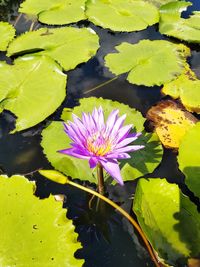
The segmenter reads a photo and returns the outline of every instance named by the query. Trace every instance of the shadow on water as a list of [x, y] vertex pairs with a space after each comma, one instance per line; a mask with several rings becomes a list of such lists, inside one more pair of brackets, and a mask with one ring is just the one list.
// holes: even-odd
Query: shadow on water
[[[67, 72], [68, 77], [67, 96], [62, 106], [44, 122], [37, 126], [21, 133], [9, 135], [9, 131], [13, 128], [14, 122], [14, 118], [10, 113], [4, 112], [0, 116], [0, 124], [1, 128], [0, 139], [0, 167], [4, 173], [11, 175], [16, 173], [23, 174], [28, 174], [29, 179], [36, 179], [37, 187], [37, 195], [42, 198], [47, 197], [50, 193], [55, 194], [66, 194], [66, 200], [64, 206], [68, 208], [68, 217], [74, 220], [76, 226], [76, 230], [79, 234], [79, 238], [83, 245], [83, 249], [79, 250], [76, 254], [77, 257], [82, 257], [86, 259], [84, 267], [108, 267], [112, 266], [119, 267], [125, 266], [132, 267], [154, 266], [145, 251], [130, 225], [119, 215], [106, 206], [106, 213], [100, 214], [96, 213], [87, 206], [90, 195], [68, 186], [62, 186], [46, 180], [37, 174], [31, 175], [30, 173], [41, 168], [51, 168], [44, 156], [40, 145], [41, 137], [40, 135], [41, 131], [50, 120], [59, 119], [61, 111], [64, 107], [73, 107], [78, 104], [80, 98], [93, 96], [107, 98], [121, 102], [139, 110], [145, 115], [148, 109], [162, 98], [159, 87], [154, 87], [148, 88], [144, 86], [138, 86], [130, 84], [126, 81], [126, 75], [121, 75], [112, 81], [114, 77], [104, 65], [104, 58], [106, 54], [115, 51], [114, 47], [122, 42], [136, 43], [142, 39], [169, 39], [161, 35], [154, 26], [143, 31], [130, 33], [114, 33], [96, 26], [88, 22], [87, 25], [94, 29], [100, 37], [100, 48], [97, 53], [97, 55], [86, 63], [80, 65], [74, 70]], [[178, 169], [175, 153], [169, 150], [165, 150], [164, 156], [161, 164], [152, 175], [152, 177], [166, 177], [169, 181], [178, 183], [181, 188], [184, 178]], [[124, 187], [119, 190], [119, 186], [109, 186], [108, 191], [111, 198], [122, 205], [129, 213], [131, 209], [132, 197], [134, 193], [136, 182], [127, 182]], [[0, 20], [15, 22], [17, 6], [20, 1], [12, 1], [4, 0], [5, 5], [1, 5], [2, 0], [0, 2]], [[192, 55], [190, 62], [194, 71], [200, 78], [200, 65], [199, 63], [200, 53], [197, 46], [192, 46]], [[18, 33], [28, 30], [30, 23], [22, 18], [17, 25], [17, 29]], [[188, 12], [183, 15], [187, 17], [192, 10], [200, 10], [200, 3], [196, 0], [192, 9], [191, 6]], [[4, 53], [0, 53], [0, 60], [6, 60], [11, 63]], [[81, 21], [80, 26], [84, 26]], [[98, 86], [99, 88], [91, 90]]]

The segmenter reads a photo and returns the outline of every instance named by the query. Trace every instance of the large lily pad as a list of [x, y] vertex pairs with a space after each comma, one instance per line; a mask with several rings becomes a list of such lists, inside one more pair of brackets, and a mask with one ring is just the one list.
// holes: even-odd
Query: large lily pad
[[86, 14], [89, 20], [95, 24], [104, 28], [108, 28], [114, 31], [128, 31], [126, 32], [142, 30], [146, 28], [150, 25], [156, 24], [159, 20], [159, 14], [157, 8], [153, 5], [147, 2], [141, 0], [137, 1], [127, 0], [88, 0], [86, 6]]
[[0, 22], [0, 51], [6, 51], [8, 45], [10, 41], [14, 38], [15, 34], [15, 30], [13, 26], [6, 22]]
[[153, 247], [157, 251], [158, 255], [162, 258], [169, 264], [173, 266], [184, 266], [184, 259], [191, 257], [195, 257], [199, 255], [200, 247], [200, 216], [195, 205], [182, 193], [177, 185], [168, 183], [165, 179], [145, 179], [141, 178], [139, 182], [136, 191], [133, 209], [137, 216], [139, 223]]
[[22, 3], [21, 3], [19, 11], [28, 15], [28, 16], [35, 17], [41, 22], [43, 23], [57, 25], [61, 25], [79, 21], [85, 19], [85, 4], [86, 0], [77, 0], [73, 1], [69, 0], [42, 0], [44, 1], [36, 0], [27, 0]]
[[37, 124], [42, 121], [56, 110], [61, 104], [64, 99], [66, 94], [65, 90], [66, 86], [66, 75], [63, 74], [59, 65], [54, 62], [51, 58], [44, 56], [26, 56], [15, 60], [14, 65], [9, 65], [4, 62], [0, 63], [0, 105], [1, 110], [5, 109], [9, 110], [17, 116], [16, 127], [16, 131], [24, 130]]
[[155, 130], [159, 137], [163, 145], [168, 148], [178, 148], [182, 139], [188, 130], [195, 125], [198, 120], [190, 113], [184, 110], [182, 106], [171, 100], [166, 100], [160, 102], [156, 105], [150, 108], [147, 113], [147, 118], [154, 124]]
[[181, 18], [181, 13], [182, 11], [187, 9], [187, 7], [191, 5], [191, 2], [179, 1], [175, 1], [177, 2], [171, 2], [167, 4], [162, 6], [160, 9], [160, 16], [159, 31], [163, 34], [187, 41], [187, 42], [200, 43], [200, 12], [198, 11], [193, 12], [193, 14], [187, 19]]
[[162, 90], [162, 91], [165, 95], [169, 95], [175, 99], [179, 98], [186, 109], [192, 112], [200, 113], [200, 93], [199, 95], [200, 87], [200, 80], [198, 80], [194, 72], [186, 65], [186, 67], [183, 73], [176, 79], [175, 80], [165, 84]]
[[56, 201], [52, 195], [47, 199], [41, 200], [33, 195], [35, 188], [35, 184], [20, 176], [15, 175], [10, 178], [6, 176], [0, 176], [0, 225], [1, 229], [0, 242], [0, 257], [1, 267], [16, 266], [44, 266], [53, 267], [57, 266], [76, 267], [82, 266], [84, 260], [79, 260], [74, 257], [74, 254], [77, 249], [81, 248], [81, 244], [77, 240], [77, 235], [74, 231], [74, 227], [71, 220], [66, 218], [66, 210], [62, 209], [62, 203]]
[[199, 155], [200, 147], [200, 123], [197, 123], [193, 128], [189, 130], [183, 139], [180, 146], [179, 150], [178, 161], [180, 170], [185, 174], [185, 182], [191, 191], [193, 191], [196, 196], [200, 198], [200, 153]]
[[109, 54], [105, 57], [106, 65], [110, 70], [112, 72], [117, 75], [124, 73], [129, 72], [127, 80], [131, 83], [139, 85], [153, 86], [154, 85], [161, 85], [174, 79], [181, 74], [186, 63], [186, 57], [190, 55], [190, 50], [185, 46], [181, 44], [177, 45], [167, 41], [161, 40], [149, 41], [151, 40], [143, 40], [136, 44], [124, 43], [116, 47], [119, 53], [115, 53]]
[[[47, 158], [56, 169], [73, 178], [79, 178], [83, 180], [88, 180], [95, 183], [96, 172], [91, 170], [87, 161], [59, 153], [56, 151], [70, 147], [71, 141], [65, 133], [63, 129], [63, 122], [52, 122], [42, 133], [42, 140], [41, 144], [44, 150], [44, 152]], [[124, 180], [131, 180], [154, 170], [158, 165], [162, 156], [162, 150], [155, 136], [148, 135], [140, 138], [137, 143], [147, 145], [144, 151], [140, 153], [137, 152], [133, 153], [133, 160], [129, 161], [125, 160], [121, 161], [120, 165], [122, 168], [122, 175], [124, 176]], [[127, 114], [126, 124], [134, 124], [135, 128], [133, 129], [140, 133], [143, 129], [144, 118], [139, 112], [123, 104], [109, 100], [93, 98], [81, 99], [81, 105], [72, 110], [66, 109], [62, 115], [62, 119], [67, 120], [71, 120], [72, 111], [78, 116], [80, 116], [81, 112], [90, 112], [96, 107], [102, 106], [106, 116], [114, 109], [119, 109], [121, 114]], [[124, 173], [123, 170], [123, 165], [124, 167]]]
[[52, 58], [60, 64], [65, 70], [69, 70], [75, 68], [79, 64], [87, 61], [93, 56], [94, 56], [99, 46], [98, 41], [98, 37], [94, 31], [88, 28], [63, 27], [64, 28], [40, 28], [39, 30], [25, 33], [18, 37], [9, 45], [8, 50], [8, 56], [32, 52], [38, 55], [46, 55]]

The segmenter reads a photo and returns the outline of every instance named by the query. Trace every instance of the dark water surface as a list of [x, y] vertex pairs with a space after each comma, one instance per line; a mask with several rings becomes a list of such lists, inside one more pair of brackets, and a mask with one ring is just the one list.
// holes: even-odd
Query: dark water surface
[[[39, 168], [52, 168], [44, 157], [40, 144], [41, 138], [40, 134], [43, 128], [52, 120], [59, 119], [63, 107], [73, 107], [78, 104], [79, 98], [93, 96], [106, 98], [119, 101], [142, 112], [144, 115], [150, 107], [162, 99], [159, 87], [148, 88], [144, 86], [138, 86], [130, 84], [125, 80], [126, 75], [122, 75], [117, 79], [95, 90], [91, 90], [114, 77], [104, 66], [104, 56], [109, 53], [114, 51], [114, 47], [124, 41], [135, 43], [142, 39], [169, 39], [160, 34], [157, 30], [157, 26], [153, 26], [143, 31], [130, 33], [115, 33], [95, 26], [91, 23], [79, 22], [78, 27], [88, 26], [95, 30], [100, 38], [100, 48], [97, 53], [97, 55], [86, 63], [80, 65], [74, 70], [67, 72], [68, 77], [67, 96], [62, 106], [52, 115], [42, 123], [28, 130], [15, 134], [9, 135], [9, 131], [14, 127], [14, 117], [9, 112], [3, 112], [0, 116], [0, 167], [2, 172], [9, 175], [16, 174], [27, 174], [30, 179], [35, 179], [37, 184], [37, 195], [42, 198], [47, 197], [50, 193], [57, 194], [64, 194], [67, 196], [64, 206], [68, 208], [68, 217], [73, 219], [76, 226], [76, 230], [79, 234], [79, 239], [84, 247], [76, 253], [76, 256], [85, 259], [84, 267], [137, 267], [154, 266], [142, 246], [142, 242], [138, 239], [130, 225], [110, 208], [106, 207], [105, 212], [97, 213], [92, 209], [88, 209], [88, 194], [67, 186], [65, 187], [46, 180], [41, 177], [36, 173], [30, 174]], [[182, 189], [186, 193], [190, 195], [191, 199], [197, 203], [197, 201], [184, 185], [183, 181], [184, 177], [178, 170], [175, 153], [169, 150], [165, 150], [163, 159], [160, 165], [150, 177], [166, 177], [169, 182], [176, 182]], [[131, 211], [132, 197], [135, 190], [136, 182], [128, 182], [123, 188], [118, 185], [109, 187], [108, 190], [110, 198], [119, 203], [129, 212]], [[17, 16], [17, 10], [19, 1], [8, 1], [4, 0], [5, 5], [0, 5], [0, 20], [9, 21], [13, 23]], [[189, 60], [193, 70], [200, 77], [200, 46], [196, 45], [189, 45], [192, 50], [192, 55]], [[31, 22], [22, 17], [17, 26], [17, 32], [20, 33], [29, 29]], [[187, 12], [184, 12], [184, 17], [188, 17], [193, 10], [200, 10], [200, 0], [193, 0], [193, 6], [189, 8]], [[0, 60], [7, 60], [4, 53], [0, 53]], [[4, 2], [0, 0], [0, 4]]]

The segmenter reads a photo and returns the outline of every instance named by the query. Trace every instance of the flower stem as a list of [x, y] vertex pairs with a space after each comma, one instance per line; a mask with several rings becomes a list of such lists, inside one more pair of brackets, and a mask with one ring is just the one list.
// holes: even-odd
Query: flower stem
[[98, 190], [99, 194], [103, 195], [105, 194], [104, 185], [103, 169], [104, 168], [100, 165], [102, 164], [98, 164], [97, 166], [97, 170], [98, 186]]
[[111, 200], [97, 192], [83, 186], [75, 183], [69, 180], [68, 180], [66, 184], [70, 184], [71, 185], [87, 192], [96, 196], [102, 200], [106, 202], [121, 213], [124, 217], [126, 217], [129, 221], [134, 227], [137, 231], [142, 239], [153, 261], [156, 267], [160, 267], [163, 265], [158, 262], [156, 257], [145, 235], [142, 231], [140, 227], [136, 221], [123, 209]]

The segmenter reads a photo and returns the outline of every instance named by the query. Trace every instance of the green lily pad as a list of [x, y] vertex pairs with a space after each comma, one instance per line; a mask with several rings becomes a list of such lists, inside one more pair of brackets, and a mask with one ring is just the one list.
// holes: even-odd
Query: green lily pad
[[130, 83], [141, 85], [151, 86], [156, 85], [161, 85], [174, 79], [181, 74], [186, 63], [186, 57], [190, 55], [190, 50], [185, 46], [181, 44], [177, 45], [167, 41], [161, 40], [149, 41], [151, 40], [143, 40], [136, 44], [123, 43], [116, 47], [116, 48], [119, 53], [115, 53], [109, 54], [105, 57], [106, 65], [110, 70], [113, 73], [117, 75], [124, 73], [129, 72], [127, 79]]
[[199, 255], [200, 247], [200, 216], [195, 205], [189, 199], [189, 198], [182, 193], [177, 185], [168, 183], [165, 179], [161, 179], [155, 178], [146, 180], [148, 179], [141, 178], [138, 183], [134, 200], [133, 209], [137, 216], [140, 225], [153, 247], [161, 258], [162, 258], [169, 264], [173, 266], [185, 266], [186, 259], [190, 257], [195, 257]]
[[11, 42], [15, 35], [15, 31], [14, 27], [10, 24], [9, 23], [0, 21], [0, 37], [1, 35], [0, 44], [0, 51], [6, 51], [7, 47], [9, 43], [10, 42]]
[[42, 121], [55, 111], [60, 106], [66, 95], [66, 75], [63, 74], [59, 65], [54, 62], [51, 58], [44, 56], [25, 56], [14, 61], [14, 65], [9, 65], [4, 62], [0, 63], [0, 105], [1, 110], [5, 109], [10, 111], [17, 116], [15, 132], [26, 129], [35, 125]]
[[137, 1], [125, 0], [89, 0], [86, 4], [86, 15], [90, 21], [91, 21], [95, 24], [104, 28], [108, 28], [114, 31], [126, 31], [126, 32], [143, 30], [149, 26], [154, 24], [159, 21], [159, 14], [157, 8], [153, 5], [147, 2], [141, 0]]
[[193, 14], [187, 19], [181, 18], [181, 12], [187, 9], [188, 5], [189, 6], [193, 4], [191, 2], [179, 1], [181, 2], [177, 1], [176, 2], [172, 2], [162, 6], [160, 9], [160, 16], [159, 31], [163, 34], [177, 38], [181, 40], [184, 40], [188, 42], [196, 43], [200, 43], [200, 12], [198, 11], [193, 12]]
[[2, 230], [0, 237], [0, 257], [1, 267], [16, 266], [45, 266], [52, 267], [56, 266], [77, 267], [81, 266], [85, 261], [76, 259], [74, 256], [75, 251], [81, 248], [81, 244], [77, 240], [77, 235], [74, 231], [74, 227], [71, 220], [66, 218], [66, 210], [62, 208], [62, 203], [55, 201], [53, 196], [42, 200], [34, 196], [35, 186], [34, 182], [30, 182], [24, 177], [16, 175], [9, 178], [6, 176], [0, 176], [0, 216], [1, 214], [0, 226]]
[[200, 93], [199, 95], [200, 87], [200, 80], [198, 80], [194, 72], [191, 71], [189, 67], [186, 67], [184, 72], [178, 78], [171, 82], [164, 85], [162, 91], [165, 95], [169, 95], [175, 99], [179, 98], [186, 109], [192, 112], [200, 113]]
[[8, 56], [32, 52], [38, 55], [44, 55], [48, 56], [52, 58], [62, 66], [65, 70], [69, 70], [75, 68], [79, 64], [87, 61], [93, 56], [94, 56], [99, 46], [98, 41], [98, 37], [94, 31], [89, 28], [82, 28], [64, 27], [62, 28], [40, 28], [39, 30], [25, 33], [18, 37], [9, 45], [7, 54]]
[[29, 16], [37, 18], [40, 22], [47, 24], [58, 25], [68, 24], [73, 22], [77, 22], [81, 20], [85, 19], [85, 4], [86, 0], [78, 0], [74, 1], [68, 0], [42, 0], [44, 1], [36, 0], [27, 0], [20, 4], [20, 6], [19, 11], [28, 15]]
[[200, 123], [197, 123], [194, 127], [189, 130], [184, 137], [180, 145], [178, 159], [179, 167], [181, 171], [185, 174], [185, 182], [188, 187], [196, 196], [200, 198], [200, 153], [199, 155], [200, 147]]
[[[88, 180], [91, 182], [96, 182], [96, 171], [89, 168], [88, 160], [79, 159], [66, 155], [58, 153], [57, 151], [62, 149], [69, 148], [71, 141], [65, 133], [63, 129], [63, 122], [56, 122], [52, 122], [47, 128], [43, 130], [42, 135], [42, 140], [41, 145], [47, 158], [54, 168], [73, 178], [78, 178], [84, 180]], [[102, 106], [102, 107], [105, 112], [105, 118], [114, 109], [119, 109], [121, 114], [127, 114], [127, 118], [125, 124], [134, 124], [134, 130], [140, 133], [143, 129], [143, 124], [145, 120], [142, 116], [141, 113], [123, 104], [100, 98], [85, 98], [80, 101], [80, 106], [76, 107], [72, 110], [73, 109], [65, 109], [61, 118], [65, 120], [71, 120], [72, 112], [78, 116], [80, 116], [82, 112], [90, 112], [96, 107]], [[139, 177], [144, 169], [146, 171], [145, 167], [142, 169], [141, 165], [135, 171], [135, 177], [138, 173]], [[129, 175], [127, 179], [136, 178]], [[123, 160], [124, 164], [127, 160]]]

